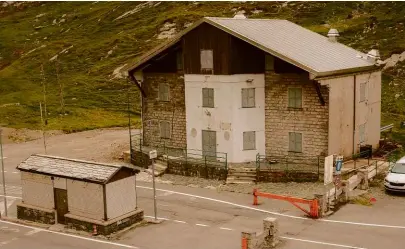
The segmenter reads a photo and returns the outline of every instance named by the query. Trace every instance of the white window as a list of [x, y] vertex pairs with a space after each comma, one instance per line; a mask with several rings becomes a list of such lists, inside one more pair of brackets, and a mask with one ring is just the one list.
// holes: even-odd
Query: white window
[[171, 138], [171, 126], [169, 121], [160, 121], [160, 137], [163, 138]]
[[242, 108], [250, 108], [255, 107], [255, 88], [243, 88], [242, 91]]
[[365, 124], [361, 124], [363, 125], [359, 125], [359, 143], [364, 143], [365, 141]]
[[168, 84], [164, 83], [160, 83], [159, 86], [158, 93], [158, 97], [160, 101], [169, 101], [169, 88]]
[[255, 131], [250, 131], [248, 132], [243, 132], [243, 150], [256, 150]]
[[302, 152], [302, 133], [290, 132], [289, 133], [289, 151], [294, 152]]
[[266, 53], [265, 58], [265, 71], [274, 71], [274, 57], [270, 55], [267, 55]]
[[360, 83], [360, 102], [362, 102], [366, 100], [366, 85], [367, 87], [366, 83]]
[[201, 50], [200, 57], [201, 69], [202, 71], [207, 70], [207, 71], [211, 70], [212, 72], [213, 68], [213, 50]]
[[214, 89], [212, 88], [202, 88], [202, 99], [203, 101], [202, 106], [205, 107], [210, 108], [214, 108]]
[[288, 107], [293, 108], [302, 108], [302, 88], [289, 88], [288, 91]]

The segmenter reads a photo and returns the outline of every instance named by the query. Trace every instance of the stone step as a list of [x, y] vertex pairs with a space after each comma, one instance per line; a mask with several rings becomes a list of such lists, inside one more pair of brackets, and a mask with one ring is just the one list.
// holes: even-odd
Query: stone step
[[228, 172], [228, 177], [234, 176], [239, 177], [237, 176], [248, 177], [256, 177], [256, 172], [251, 172], [253, 173], [247, 172], [230, 172], [229, 174]]
[[256, 172], [256, 168], [229, 168], [229, 172]]
[[227, 179], [232, 179], [241, 180], [254, 181], [256, 180], [256, 176], [228, 176]]
[[254, 184], [254, 180], [250, 179], [237, 179], [232, 177], [228, 177], [226, 181], [226, 184]]

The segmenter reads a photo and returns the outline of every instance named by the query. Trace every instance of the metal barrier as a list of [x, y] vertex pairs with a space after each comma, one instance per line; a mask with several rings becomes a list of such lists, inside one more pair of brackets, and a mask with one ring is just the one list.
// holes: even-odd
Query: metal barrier
[[[268, 193], [260, 192], [256, 189], [254, 189], [253, 192], [254, 199], [253, 201], [253, 205], [258, 205], [258, 198], [259, 196], [278, 200], [284, 200], [290, 202], [290, 203], [309, 215], [310, 217], [314, 218], [318, 218], [319, 216], [319, 209], [318, 200], [316, 199], [309, 200], [307, 199], [293, 197], [287, 196], [279, 195]], [[304, 204], [308, 204], [309, 206], [309, 210], [304, 209], [304, 208], [297, 204], [297, 203]]]
[[391, 131], [394, 127], [394, 124], [389, 124], [391, 125], [387, 125], [380, 128], [380, 132], [383, 132], [389, 130]]

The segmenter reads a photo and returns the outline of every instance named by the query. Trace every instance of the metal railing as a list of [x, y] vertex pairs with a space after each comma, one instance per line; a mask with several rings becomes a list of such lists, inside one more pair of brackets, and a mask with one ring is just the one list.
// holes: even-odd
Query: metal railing
[[394, 128], [394, 124], [389, 124], [391, 125], [387, 125], [380, 128], [380, 132], [383, 132], [388, 130], [392, 130]]
[[173, 161], [177, 161], [181, 160], [191, 164], [193, 163], [200, 164], [204, 164], [205, 167], [220, 167], [226, 170], [228, 169], [228, 162], [227, 153], [219, 152], [211, 152], [195, 149], [191, 149], [183, 148], [168, 146], [168, 142], [166, 140], [162, 140], [158, 145], [149, 146], [145, 146], [142, 138], [142, 134], [131, 135], [131, 159], [132, 157], [132, 151], [139, 151], [145, 153], [149, 153], [150, 150], [157, 150], [158, 154], [158, 159], [160, 159], [168, 162]]

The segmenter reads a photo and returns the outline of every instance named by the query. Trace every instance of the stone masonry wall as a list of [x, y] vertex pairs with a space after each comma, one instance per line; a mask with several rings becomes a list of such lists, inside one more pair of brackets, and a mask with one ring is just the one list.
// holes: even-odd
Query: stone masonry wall
[[[311, 158], [326, 154], [328, 147], [328, 109], [329, 103], [328, 98], [329, 94], [327, 86], [321, 86], [321, 93], [325, 102], [324, 106], [321, 105], [314, 83], [310, 81], [307, 73], [297, 74], [277, 74], [273, 72], [268, 72], [265, 76], [265, 103], [266, 107], [265, 112], [266, 156], [288, 156], [294, 158]], [[303, 91], [302, 109], [294, 109], [288, 108], [288, 87], [302, 87]], [[289, 152], [289, 132], [297, 132], [302, 133], [302, 153], [293, 152]]]
[[17, 218], [23, 220], [46, 224], [55, 224], [55, 211], [49, 212], [43, 210], [32, 208], [27, 207], [23, 205], [17, 205]]
[[[184, 75], [175, 73], [145, 73], [142, 85], [146, 93], [147, 97], [143, 99], [143, 108], [142, 112], [143, 124], [143, 137], [145, 146], [161, 146], [165, 145], [171, 147], [182, 148], [186, 148], [187, 143], [186, 138], [186, 125], [185, 102], [185, 94]], [[171, 122], [171, 139], [160, 138], [160, 133], [159, 122], [163, 120]], [[158, 96], [159, 83], [167, 83], [169, 86], [169, 102], [159, 101]]]

